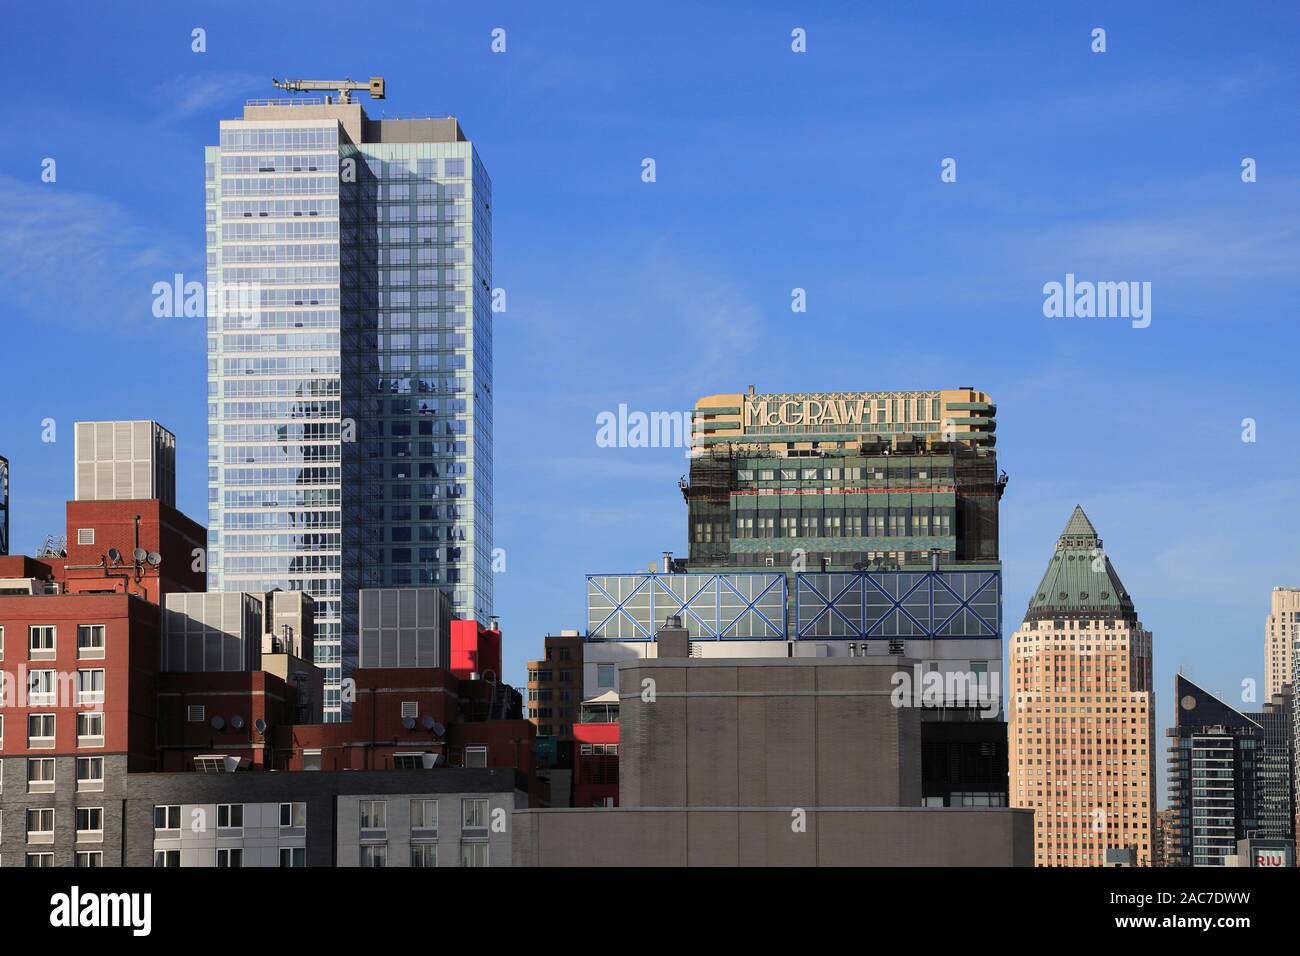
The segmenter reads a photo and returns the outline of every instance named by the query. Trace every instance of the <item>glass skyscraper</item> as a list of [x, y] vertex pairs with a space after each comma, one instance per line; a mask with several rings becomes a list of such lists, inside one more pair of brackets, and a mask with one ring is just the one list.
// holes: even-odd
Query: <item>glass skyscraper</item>
[[477, 152], [453, 119], [371, 120], [358, 105], [323, 98], [249, 102], [242, 119], [221, 121], [219, 145], [205, 149], [208, 301], [209, 588], [227, 590], [305, 590], [317, 600], [316, 662], [326, 669], [325, 720], [348, 719], [347, 674], [356, 662], [358, 588], [436, 586], [446, 591], [458, 616], [487, 619], [492, 609], [492, 327], [491, 183]]

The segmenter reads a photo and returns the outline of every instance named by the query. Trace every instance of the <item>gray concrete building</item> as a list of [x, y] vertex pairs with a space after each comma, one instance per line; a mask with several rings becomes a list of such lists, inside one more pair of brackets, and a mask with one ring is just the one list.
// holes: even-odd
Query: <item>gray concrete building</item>
[[981, 867], [1032, 866], [1031, 813], [1004, 809], [888, 807], [814, 808], [800, 814], [799, 808], [622, 808], [530, 810], [514, 814], [514, 866], [642, 867], [647, 866], [872, 866]]
[[620, 669], [620, 806], [645, 807], [919, 807], [921, 803], [920, 766], [920, 708], [892, 706], [892, 675], [906, 666], [901, 658], [715, 659], [650, 659]]
[[692, 658], [687, 630], [669, 625], [657, 635], [658, 657], [619, 664], [619, 806], [614, 808], [531, 810], [515, 813], [514, 850], [517, 865], [654, 866], [1032, 866], [1032, 813], [1002, 808], [922, 807], [921, 702], [896, 691], [917, 662], [903, 656], [751, 658]]
[[432, 770], [130, 774], [126, 779], [124, 823], [118, 843], [127, 866], [510, 866], [512, 861], [511, 812], [528, 804], [514, 769], [440, 768]]

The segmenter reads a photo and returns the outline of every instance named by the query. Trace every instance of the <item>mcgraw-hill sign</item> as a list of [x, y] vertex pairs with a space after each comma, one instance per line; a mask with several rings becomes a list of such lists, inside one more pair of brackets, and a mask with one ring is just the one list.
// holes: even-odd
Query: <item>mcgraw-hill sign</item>
[[[743, 414], [742, 423], [744, 428], [771, 426], [779, 427], [802, 426], [852, 426], [871, 423], [871, 398], [863, 397], [846, 399], [827, 395], [813, 394], [799, 399], [772, 400], [764, 398], [746, 400], [742, 407]], [[920, 402], [918, 421], [935, 421], [930, 414], [930, 398], [928, 398]], [[914, 401], [912, 397], [904, 401]]]

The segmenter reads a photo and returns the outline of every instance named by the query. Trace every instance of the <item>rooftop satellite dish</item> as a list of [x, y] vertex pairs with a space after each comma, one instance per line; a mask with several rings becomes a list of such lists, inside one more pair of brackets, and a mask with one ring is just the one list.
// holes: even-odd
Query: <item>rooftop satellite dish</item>
[[120, 564], [122, 561], [122, 556], [120, 551], [115, 548], [109, 548], [107, 554], [109, 560], [115, 564]]
[[210, 724], [215, 730], [220, 731], [225, 727], [225, 720], [220, 716], [218, 715], [211, 718]]
[[231, 718], [231, 728], [237, 731], [242, 729], [245, 724], [245, 722], [242, 716], [236, 715]]
[[410, 717], [405, 717], [402, 722], [405, 729], [410, 730], [414, 729], [416, 722], [414, 718]]
[[422, 719], [422, 725], [426, 731], [432, 730], [436, 722], [431, 715], [425, 715]]
[[267, 729], [267, 724], [265, 720], [261, 718], [259, 718], [254, 721], [254, 726], [259, 734], [264, 734]]
[[440, 737], [444, 736], [445, 732], [445, 727], [440, 723], [434, 720], [432, 727], [430, 728], [434, 735]]
[[133, 552], [133, 559], [137, 562], [144, 562], [149, 554], [142, 548], [136, 547]]
[[158, 552], [148, 552], [146, 559], [151, 566], [157, 567], [161, 564], [162, 558]]

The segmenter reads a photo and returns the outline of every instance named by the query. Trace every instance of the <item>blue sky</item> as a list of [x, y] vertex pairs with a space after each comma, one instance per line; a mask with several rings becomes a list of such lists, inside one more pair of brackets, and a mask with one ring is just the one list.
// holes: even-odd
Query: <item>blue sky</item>
[[[7, 13], [0, 51], [10, 83], [0, 107], [9, 137], [0, 158], [1, 452], [13, 462], [14, 550], [30, 552], [61, 526], [71, 491], [72, 422], [80, 418], [157, 418], [178, 434], [180, 506], [205, 522], [204, 334], [198, 319], [153, 319], [150, 286], [177, 273], [202, 278], [202, 149], [248, 97], [276, 95], [270, 76], [386, 76], [389, 96], [371, 115], [456, 115], [483, 155], [494, 182], [495, 281], [509, 296], [495, 329], [496, 544], [506, 549], [507, 571], [496, 578], [497, 607], [507, 632], [507, 677], [519, 683], [545, 632], [584, 625], [584, 573], [639, 569], [665, 549], [685, 553], [685, 512], [675, 481], [687, 468], [681, 450], [597, 448], [596, 414], [619, 407], [672, 411], [714, 392], [980, 387], [999, 403], [999, 463], [1011, 475], [1001, 517], [1009, 634], [1075, 503], [1084, 504], [1155, 640], [1159, 723], [1167, 724], [1176, 669], [1238, 702], [1243, 678], [1263, 679], [1263, 623], [1274, 584], [1300, 585], [1300, 513], [1294, 504], [1300, 427], [1295, 370], [1300, 214], [1295, 5], [1093, 4], [736, 4], [731, 11], [690, 4], [442, 5], [313, 3], [308, 12], [213, 2], [100, 6], [24, 5]], [[1044, 318], [1042, 285], [1065, 277], [1152, 282], [1152, 321]], [[790, 52], [792, 28], [806, 28], [808, 53]], [[790, 312], [792, 288], [807, 289], [808, 312]], [[957, 159], [957, 182], [940, 183], [942, 158]], [[1241, 182], [1242, 158], [1258, 161], [1258, 183]], [[43, 158], [57, 159], [57, 183], [39, 181]], [[192, 28], [207, 30], [207, 53], [190, 52]], [[1090, 52], [1092, 28], [1107, 30], [1107, 52]], [[42, 419], [58, 422], [58, 442], [40, 442]], [[641, 182], [642, 158], [656, 159], [657, 183]], [[489, 50], [494, 27], [506, 29], [506, 53]], [[1240, 440], [1245, 417], [1256, 419], [1258, 441]]]

